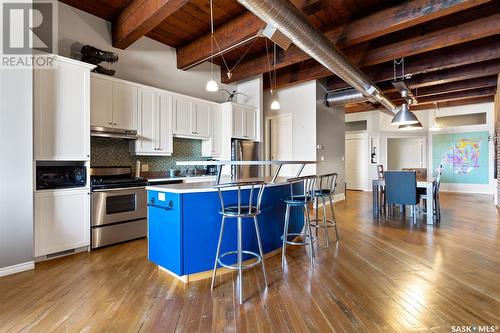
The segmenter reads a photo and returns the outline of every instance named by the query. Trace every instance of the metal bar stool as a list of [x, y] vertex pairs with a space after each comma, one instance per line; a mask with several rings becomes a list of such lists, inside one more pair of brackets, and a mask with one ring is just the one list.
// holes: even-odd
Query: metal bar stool
[[[315, 193], [315, 219], [313, 219], [311, 226], [316, 228], [316, 236], [318, 236], [318, 229], [323, 228], [325, 233], [326, 247], [329, 247], [329, 238], [328, 229], [332, 227], [335, 229], [336, 240], [338, 243], [339, 239], [338, 232], [334, 213], [333, 200], [337, 184], [338, 174], [336, 173], [331, 173], [319, 176], [318, 177], [319, 183], [316, 188]], [[318, 218], [319, 204], [320, 199], [322, 200], [323, 208], [323, 223], [321, 224]], [[332, 215], [332, 219], [330, 220], [327, 219], [326, 207], [326, 199], [328, 198]]]
[[[290, 195], [281, 200], [286, 203], [286, 209], [284, 229], [283, 235], [281, 238], [283, 242], [282, 249], [282, 265], [283, 269], [286, 256], [286, 244], [305, 246], [309, 245], [311, 253], [310, 257], [311, 269], [314, 267], [314, 260], [315, 254], [313, 244], [314, 240], [312, 236], [309, 213], [309, 204], [314, 200], [314, 191], [316, 179], [316, 176], [305, 176], [301, 177], [291, 178], [286, 180], [290, 185]], [[300, 233], [289, 233], [288, 230], [290, 215], [290, 209], [293, 207], [302, 207], [305, 214], [304, 230]], [[300, 193], [294, 192], [294, 185], [299, 183], [303, 183], [304, 186]], [[303, 237], [301, 241], [295, 241], [294, 239], [299, 236]], [[291, 236], [293, 240], [289, 240]]]
[[[218, 265], [231, 270], [238, 270], [239, 292], [239, 303], [243, 304], [243, 280], [242, 271], [255, 266], [261, 263], [265, 284], [268, 285], [264, 261], [263, 252], [257, 217], [261, 211], [261, 201], [265, 186], [265, 182], [261, 181], [253, 181], [249, 182], [235, 182], [215, 185], [220, 199], [222, 220], [218, 242], [211, 284], [211, 290], [215, 285], [215, 281]], [[237, 250], [226, 252], [220, 255], [220, 250], [222, 241], [225, 222], [227, 218], [237, 219]], [[242, 237], [242, 224], [243, 218], [253, 218], [255, 230], [258, 242], [259, 254], [251, 251], [243, 250]], [[223, 190], [237, 190], [237, 204], [225, 205]], [[237, 254], [237, 264], [233, 265], [229, 265], [222, 262], [223, 257], [233, 254]], [[247, 265], [242, 265], [243, 254], [247, 254], [256, 258], [256, 261]], [[248, 200], [242, 200], [243, 190], [249, 189]], [[255, 190], [257, 192], [256, 203], [253, 202]]]

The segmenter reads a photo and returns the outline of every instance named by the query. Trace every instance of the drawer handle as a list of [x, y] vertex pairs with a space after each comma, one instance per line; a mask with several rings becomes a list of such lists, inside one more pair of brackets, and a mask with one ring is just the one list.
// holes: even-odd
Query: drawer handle
[[150, 207], [156, 208], [163, 209], [167, 211], [171, 210], [175, 210], [174, 209], [173, 207], [166, 207], [153, 204], [148, 203], [147, 206]]

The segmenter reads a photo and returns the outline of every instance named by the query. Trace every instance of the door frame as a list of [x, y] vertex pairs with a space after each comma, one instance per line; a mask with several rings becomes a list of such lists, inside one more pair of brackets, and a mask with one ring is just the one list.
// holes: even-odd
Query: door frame
[[[362, 140], [364, 153], [363, 156], [364, 161], [362, 169], [363, 177], [362, 184], [363, 182], [362, 191], [371, 191], [368, 182], [368, 173], [369, 169], [368, 168], [370, 149], [368, 144], [368, 140], [369, 136], [367, 132], [361, 133], [345, 133], [345, 139], [344, 146], [347, 140], [360, 139]], [[344, 156], [344, 168], [346, 171], [346, 160]], [[346, 156], [346, 151], [345, 154]], [[347, 176], [347, 171], [346, 174]]]
[[[265, 123], [264, 136], [265, 140], [264, 149], [264, 160], [270, 160], [271, 144], [271, 121], [280, 118], [290, 117], [291, 130], [292, 134], [292, 140], [291, 144], [293, 148], [293, 116], [292, 113], [285, 113], [277, 115], [271, 116], [266, 116], [264, 121]], [[265, 166], [265, 176], [271, 176], [271, 166]], [[293, 149], [292, 150], [292, 160], [293, 158]]]
[[385, 146], [384, 162], [383, 165], [387, 167], [387, 171], [389, 169], [388, 166], [388, 143], [389, 139], [418, 139], [422, 140], [422, 153], [421, 151], [422, 157], [422, 168], [427, 168], [428, 170], [428, 164], [429, 166], [427, 155], [428, 151], [427, 146], [428, 145], [427, 138], [425, 135], [398, 135], [394, 134], [396, 135], [387, 135], [384, 140]]

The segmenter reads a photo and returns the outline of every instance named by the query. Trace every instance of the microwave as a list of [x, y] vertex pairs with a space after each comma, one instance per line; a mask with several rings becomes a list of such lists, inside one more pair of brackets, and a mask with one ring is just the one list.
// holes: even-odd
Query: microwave
[[38, 190], [59, 189], [85, 187], [87, 184], [87, 171], [84, 162], [61, 162], [57, 163], [51, 162], [50, 163], [38, 162], [36, 168], [36, 189]]

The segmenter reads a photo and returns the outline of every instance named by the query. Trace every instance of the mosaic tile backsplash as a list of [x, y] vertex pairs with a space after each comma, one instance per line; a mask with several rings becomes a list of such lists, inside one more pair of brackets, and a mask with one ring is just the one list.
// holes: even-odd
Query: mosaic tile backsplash
[[178, 138], [173, 138], [173, 153], [171, 157], [149, 156], [141, 156], [131, 155], [129, 149], [130, 140], [93, 137], [91, 139], [91, 167], [106, 166], [131, 166], [134, 170], [137, 158], [141, 163], [149, 165], [149, 171], [156, 172], [167, 171], [171, 168], [178, 169], [175, 162], [185, 160], [203, 160], [207, 158], [202, 157], [202, 144], [201, 140], [186, 139]]

